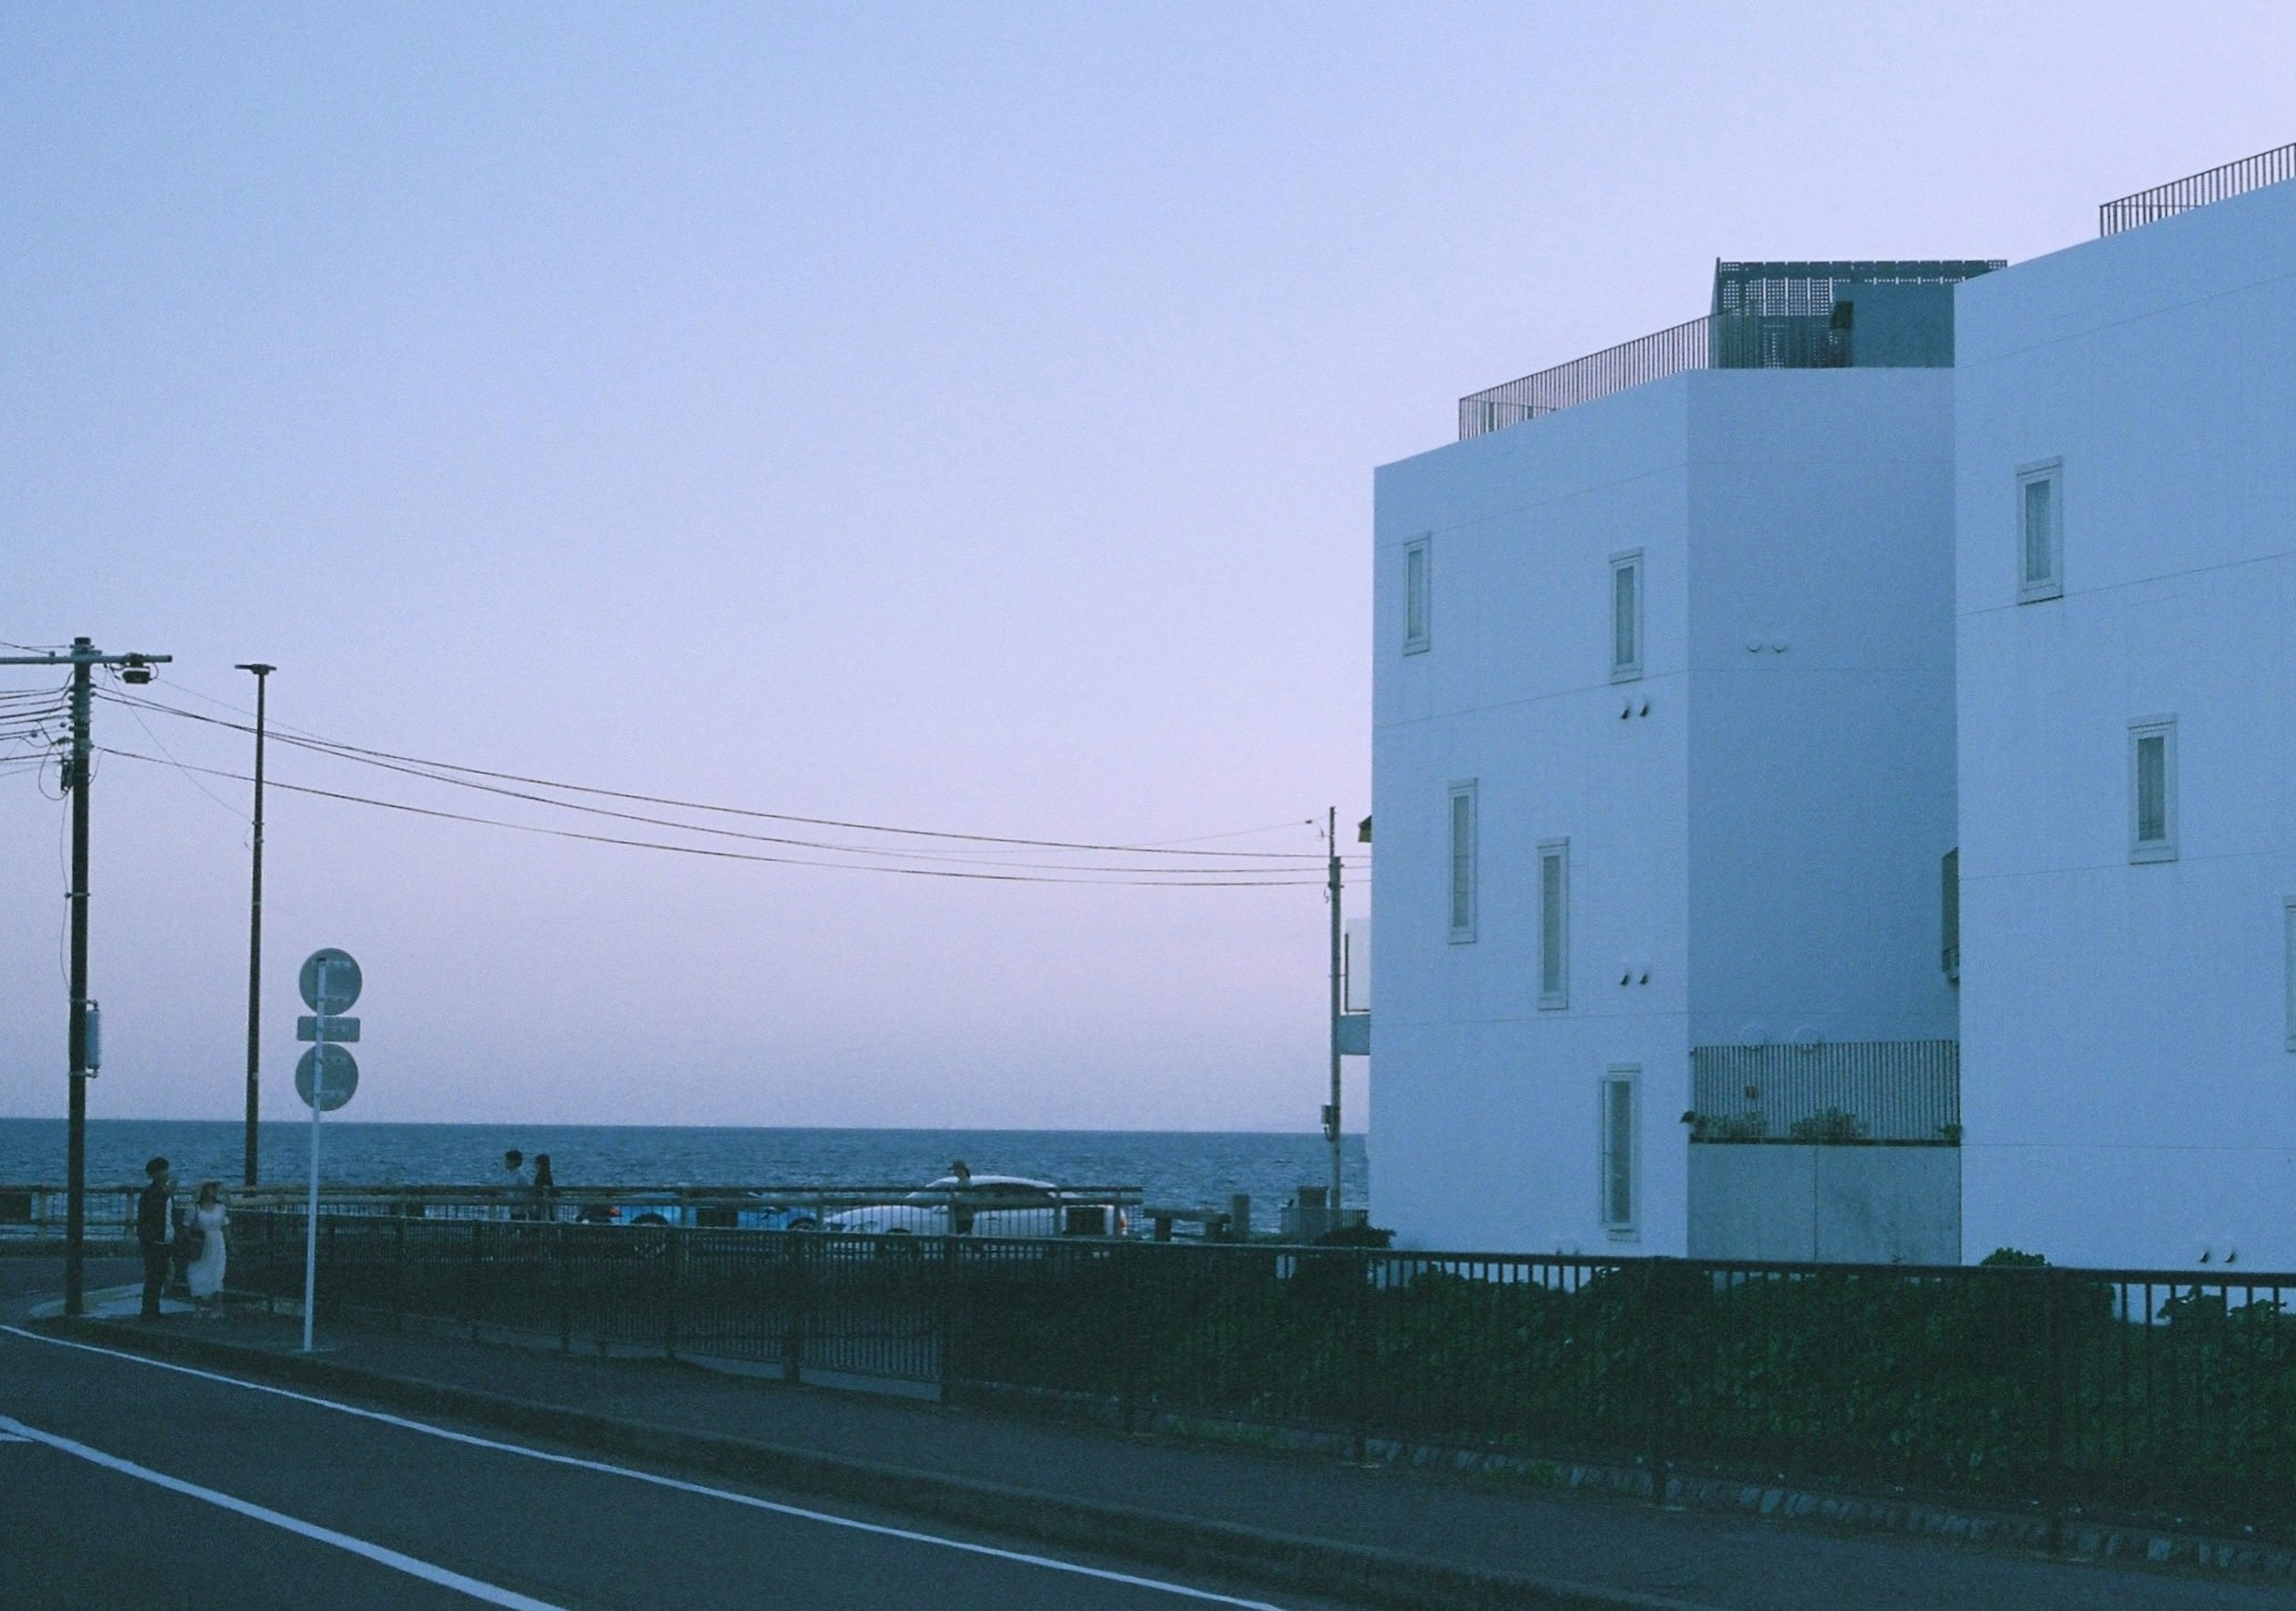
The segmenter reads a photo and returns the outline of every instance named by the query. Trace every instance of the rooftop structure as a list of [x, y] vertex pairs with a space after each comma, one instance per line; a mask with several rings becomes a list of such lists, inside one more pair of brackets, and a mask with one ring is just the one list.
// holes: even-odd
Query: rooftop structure
[[1948, 367], [1952, 365], [1952, 285], [2006, 266], [2004, 259], [1964, 260], [1717, 262], [1710, 315], [1460, 399], [1459, 435], [1463, 440], [1687, 370], [1766, 368]]

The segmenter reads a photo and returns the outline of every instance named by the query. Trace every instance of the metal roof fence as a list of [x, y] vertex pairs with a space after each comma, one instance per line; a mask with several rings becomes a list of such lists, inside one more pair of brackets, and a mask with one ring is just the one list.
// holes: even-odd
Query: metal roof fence
[[2099, 205], [2099, 235], [2109, 236], [2258, 189], [2296, 178], [2296, 144], [2291, 144]]
[[2005, 259], [1717, 262], [1710, 314], [1460, 399], [1459, 437], [1464, 440], [1688, 370], [1713, 368], [1826, 368], [1851, 366], [1850, 328], [1836, 309], [1844, 292], [1860, 285], [1949, 284], [2005, 267]]

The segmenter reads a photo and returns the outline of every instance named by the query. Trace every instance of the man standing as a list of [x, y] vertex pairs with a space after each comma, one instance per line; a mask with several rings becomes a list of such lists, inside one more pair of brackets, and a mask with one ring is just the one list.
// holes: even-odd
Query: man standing
[[505, 1151], [503, 1161], [503, 1172], [499, 1182], [509, 1188], [506, 1195], [511, 1204], [508, 1216], [515, 1221], [529, 1218], [527, 1201], [531, 1193], [533, 1177], [526, 1166], [524, 1156], [520, 1149], [512, 1148]]
[[147, 1162], [146, 1171], [150, 1182], [139, 1196], [137, 1207], [137, 1237], [145, 1270], [140, 1317], [146, 1321], [160, 1319], [160, 1295], [169, 1275], [173, 1224], [170, 1164], [164, 1156], [155, 1156]]

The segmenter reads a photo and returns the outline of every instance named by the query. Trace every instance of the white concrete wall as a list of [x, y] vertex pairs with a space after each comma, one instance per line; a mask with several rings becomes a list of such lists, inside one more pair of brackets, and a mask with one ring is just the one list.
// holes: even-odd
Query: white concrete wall
[[1782, 1041], [1808, 1028], [1831, 1042], [1953, 1038], [1958, 1002], [1940, 965], [1940, 858], [1955, 845], [1952, 374], [1940, 369], [1718, 372], [1693, 378], [1691, 581], [1692, 727], [1689, 779], [1691, 1044], [1739, 1044], [1750, 1026]]
[[[1949, 376], [1940, 372], [1695, 372], [1385, 467], [1377, 477], [1374, 561], [1374, 895], [1380, 958], [1371, 1098], [1375, 1218], [1416, 1245], [1687, 1251], [1689, 1057], [1693, 1029], [1731, 1040], [1755, 1018], [1782, 1036], [1808, 1023], [1836, 1040], [1951, 1036], [1955, 1006], [1937, 966], [1937, 858], [1952, 845]], [[1631, 1241], [1607, 1233], [1598, 1212], [1598, 1081], [1623, 1063], [1641, 1068], [1641, 1217]], [[1570, 840], [1570, 1005], [1560, 1013], [1538, 1007], [1537, 846]], [[1448, 938], [1448, 785], [1469, 778], [1479, 784], [1480, 913], [1472, 944]], [[1610, 558], [1634, 547], [1644, 552], [1644, 676], [1629, 686], [1610, 681]], [[1431, 647], [1403, 652], [1403, 553], [1420, 537], [1431, 540]], [[1747, 653], [1753, 631], [1787, 649]]]
[[[1686, 1104], [1685, 875], [1686, 380], [1677, 378], [1402, 462], [1378, 472], [1374, 549], [1374, 906], [1378, 954], [1370, 1125], [1375, 1218], [1413, 1245], [1538, 1250], [1611, 1248], [1598, 1215], [1598, 1083], [1611, 1063], [1643, 1064], [1643, 1237], [1629, 1251], [1681, 1253], [1685, 1187], [1678, 1114]], [[1620, 721], [1621, 694], [1609, 682], [1609, 555], [1638, 546], [1646, 552], [1644, 681], [1653, 716]], [[1562, 1013], [1538, 1008], [1537, 845], [1557, 836], [1571, 840], [1571, 1007]], [[1474, 943], [1452, 944], [1447, 925], [1447, 785], [1469, 777], [1480, 783], [1480, 913]], [[1431, 647], [1403, 654], [1403, 545], [1426, 533], [1432, 540]], [[1652, 957], [1654, 983], [1623, 992], [1602, 973], [1624, 950]]]
[[1956, 1264], [1961, 1258], [1960, 1149], [1948, 1147], [1810, 1146], [1771, 1143], [1754, 1145], [1694, 1145], [1689, 1149], [1692, 1193], [1701, 1210], [1692, 1225], [1688, 1248], [1693, 1257], [1794, 1262], [1931, 1264]]
[[[1981, 277], [1957, 292], [1957, 557], [1966, 1256], [2012, 1245], [2069, 1263], [2183, 1267], [2237, 1253], [2241, 1268], [2296, 1269], [2296, 1056], [2286, 1048], [2283, 899], [2296, 891], [2296, 185], [2284, 185]], [[2128, 721], [2161, 712], [2177, 717], [2179, 859], [2131, 866]], [[2017, 604], [2015, 467], [2062, 456], [2064, 597]]]

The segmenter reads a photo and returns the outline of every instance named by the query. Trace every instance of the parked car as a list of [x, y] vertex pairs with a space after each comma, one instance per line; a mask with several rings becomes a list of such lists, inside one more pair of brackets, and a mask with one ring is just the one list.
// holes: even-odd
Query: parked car
[[689, 1228], [783, 1230], [811, 1230], [817, 1228], [819, 1216], [813, 1207], [769, 1200], [755, 1193], [737, 1193], [690, 1202], [647, 1200], [619, 1204], [595, 1203], [584, 1205], [580, 1216], [584, 1222], [640, 1226], [677, 1226]]
[[1054, 1183], [1018, 1177], [975, 1174], [945, 1176], [907, 1195], [902, 1202], [855, 1208], [824, 1216], [819, 1229], [832, 1233], [931, 1237], [967, 1235], [987, 1237], [1045, 1237], [1059, 1236], [1121, 1236], [1127, 1229], [1126, 1215], [1112, 1204], [1066, 1201]]

